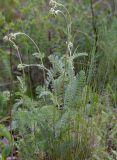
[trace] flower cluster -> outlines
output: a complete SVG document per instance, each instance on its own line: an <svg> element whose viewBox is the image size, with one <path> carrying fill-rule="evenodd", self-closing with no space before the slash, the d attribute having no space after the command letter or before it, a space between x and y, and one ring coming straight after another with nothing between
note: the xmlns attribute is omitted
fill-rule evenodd
<svg viewBox="0 0 117 160"><path fill-rule="evenodd" d="M49 4L51 5L49 6L53 6L52 7L49 12L50 14L54 15L58 15L58 13L62 12L59 10L57 10L57 6L61 6L61 4L56 2L57 1L51 0Z"/></svg>
<svg viewBox="0 0 117 160"><path fill-rule="evenodd" d="M19 32L15 33L11 33L4 37L3 40L6 42L13 40L15 40L17 35L22 34Z"/></svg>
<svg viewBox="0 0 117 160"><path fill-rule="evenodd" d="M11 42L16 50L18 50L18 46L16 45L14 41L16 38L16 36L21 34L21 32L16 32L18 33L11 33L5 36L4 36L3 40L5 41L3 42Z"/></svg>
<svg viewBox="0 0 117 160"><path fill-rule="evenodd" d="M62 12L60 10L56 10L53 8L51 8L49 12L50 14L54 15L58 15L58 13Z"/></svg>
<svg viewBox="0 0 117 160"><path fill-rule="evenodd" d="M28 65L24 64L18 64L17 68L20 72L21 71Z"/></svg>
<svg viewBox="0 0 117 160"><path fill-rule="evenodd" d="M50 3L49 3L52 7L56 8L56 7L58 3L56 1L52 0L50 0Z"/></svg>
<svg viewBox="0 0 117 160"><path fill-rule="evenodd" d="M69 44L68 42L66 42L68 46L68 48L71 48L69 49L73 48L73 44L70 40Z"/></svg>
<svg viewBox="0 0 117 160"><path fill-rule="evenodd" d="M8 90L4 91L3 90L3 95L6 99L7 100L11 99L10 98L10 91Z"/></svg>
<svg viewBox="0 0 117 160"><path fill-rule="evenodd" d="M72 25L71 21L71 17L69 13L69 12L65 6L60 3L59 3L54 0L50 0L50 4L52 8L50 9L49 13L56 16L57 15L60 13L65 19L67 24L67 33L68 39L66 43L67 45L68 50L70 54L71 55L73 47L73 43L71 41L71 23ZM60 10L57 9L60 8Z"/></svg>

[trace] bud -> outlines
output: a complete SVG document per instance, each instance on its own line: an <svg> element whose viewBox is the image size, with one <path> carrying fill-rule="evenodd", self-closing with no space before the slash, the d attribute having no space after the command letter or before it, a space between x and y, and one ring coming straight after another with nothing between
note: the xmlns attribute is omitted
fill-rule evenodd
<svg viewBox="0 0 117 160"><path fill-rule="evenodd" d="M8 36L4 36L3 41L5 42L9 41L9 37Z"/></svg>
<svg viewBox="0 0 117 160"><path fill-rule="evenodd" d="M57 16L61 11L60 10L56 10L55 13Z"/></svg>
<svg viewBox="0 0 117 160"><path fill-rule="evenodd" d="M71 42L69 42L68 45L69 48L73 48L73 43Z"/></svg>
<svg viewBox="0 0 117 160"><path fill-rule="evenodd" d="M23 64L19 64L17 67L20 72L24 67Z"/></svg>
<svg viewBox="0 0 117 160"><path fill-rule="evenodd" d="M50 0L50 3L49 3L51 6L56 5L56 1L52 0Z"/></svg>
<svg viewBox="0 0 117 160"><path fill-rule="evenodd" d="M3 95L6 99L7 100L11 99L10 98L10 91L8 90L4 91L3 90Z"/></svg>
<svg viewBox="0 0 117 160"><path fill-rule="evenodd" d="M49 12L51 14L55 15L55 9L53 8L51 8Z"/></svg>

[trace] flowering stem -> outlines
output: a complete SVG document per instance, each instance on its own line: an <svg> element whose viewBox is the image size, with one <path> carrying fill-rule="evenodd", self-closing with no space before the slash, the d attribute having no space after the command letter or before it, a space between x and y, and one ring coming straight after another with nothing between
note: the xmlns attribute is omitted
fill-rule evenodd
<svg viewBox="0 0 117 160"><path fill-rule="evenodd" d="M32 38L26 34L22 32L18 32L20 33L16 33L15 36L19 35L23 35L30 39L35 46L39 54L40 53L41 55L41 52L38 46ZM43 69L44 82L45 84L45 71ZM42 58L40 58L41 62L42 66L43 65L43 61Z"/></svg>

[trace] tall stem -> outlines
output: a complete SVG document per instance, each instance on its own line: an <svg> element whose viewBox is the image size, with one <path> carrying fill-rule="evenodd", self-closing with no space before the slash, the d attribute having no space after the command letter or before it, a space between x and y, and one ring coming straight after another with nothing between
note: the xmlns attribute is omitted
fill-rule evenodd
<svg viewBox="0 0 117 160"><path fill-rule="evenodd" d="M10 88L10 94L9 107L10 121L10 125L9 123L11 136L12 143L11 141L12 145L12 149L11 156L11 160L13 160L13 146L12 133L12 105L13 97L12 99L13 95L12 96L14 88L13 83L13 75L12 62L12 48L9 44L10 55L9 59L10 65L11 74L10 83L11 87Z"/></svg>

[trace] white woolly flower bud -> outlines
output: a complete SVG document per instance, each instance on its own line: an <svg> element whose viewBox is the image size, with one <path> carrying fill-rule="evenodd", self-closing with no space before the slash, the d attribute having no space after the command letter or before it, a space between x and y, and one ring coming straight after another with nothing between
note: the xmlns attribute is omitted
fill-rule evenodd
<svg viewBox="0 0 117 160"><path fill-rule="evenodd" d="M9 37L8 36L4 36L3 39L4 42L8 42L9 41Z"/></svg>
<svg viewBox="0 0 117 160"><path fill-rule="evenodd" d="M24 67L24 65L23 64L19 64L17 67L19 71L20 70L21 71Z"/></svg>
<svg viewBox="0 0 117 160"><path fill-rule="evenodd" d="M3 90L3 95L8 101L10 98L10 91L8 90L4 91Z"/></svg>
<svg viewBox="0 0 117 160"><path fill-rule="evenodd" d="M49 4L53 6L54 5L56 5L56 1L52 0L50 0L50 3Z"/></svg>
<svg viewBox="0 0 117 160"><path fill-rule="evenodd" d="M37 52L33 54L33 56L39 59L41 56L38 52Z"/></svg>
<svg viewBox="0 0 117 160"><path fill-rule="evenodd" d="M56 10L55 13L57 16L61 11L60 10Z"/></svg>
<svg viewBox="0 0 117 160"><path fill-rule="evenodd" d="M55 15L55 9L53 8L51 8L49 12L50 14Z"/></svg>
<svg viewBox="0 0 117 160"><path fill-rule="evenodd" d="M73 48L73 44L70 40L69 42L66 42L66 43L68 47L69 48L71 48L69 49Z"/></svg>
<svg viewBox="0 0 117 160"><path fill-rule="evenodd" d="M58 15L58 13L62 12L60 10L56 10L53 8L51 8L49 12L50 14L54 15Z"/></svg>
<svg viewBox="0 0 117 160"><path fill-rule="evenodd" d="M68 45L69 48L73 48L73 43L71 42L69 42Z"/></svg>
<svg viewBox="0 0 117 160"><path fill-rule="evenodd" d="M16 39L16 35L13 33L11 33L8 35L10 41L11 40L15 40Z"/></svg>
<svg viewBox="0 0 117 160"><path fill-rule="evenodd" d="M17 35L20 35L21 33L22 32L18 32L16 33L11 33L3 38L4 41L6 42L11 40L15 40Z"/></svg>

